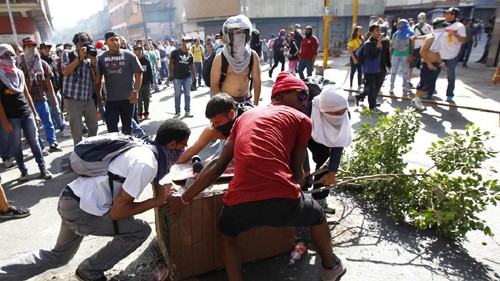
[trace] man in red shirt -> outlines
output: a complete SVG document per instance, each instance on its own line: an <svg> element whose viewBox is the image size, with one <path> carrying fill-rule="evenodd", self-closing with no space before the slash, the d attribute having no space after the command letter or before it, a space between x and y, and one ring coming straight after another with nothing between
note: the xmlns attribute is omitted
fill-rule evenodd
<svg viewBox="0 0 500 281"><path fill-rule="evenodd" d="M319 48L318 40L316 36L312 35L312 27L308 25L305 29L305 37L303 37L299 55L298 72L301 79L305 79L304 78L303 72L306 67L307 69L307 77L312 76L312 72L314 63L318 52L318 46Z"/></svg>
<svg viewBox="0 0 500 281"><path fill-rule="evenodd" d="M237 246L237 237L240 233L256 227L265 225L278 227L291 226L311 226L313 243L322 259L321 274L322 280L339 280L346 270L345 262L333 254L330 233L322 208L309 196L302 193L300 187L304 179L304 173L302 167L308 143L311 136L312 122L302 111L305 107L308 98L307 87L301 80L286 72L281 72L278 77L272 91L272 103L265 107L258 107L244 113L235 122L228 140L219 157L210 162L202 171L197 180L181 195L174 196L167 204L167 210L171 212L178 211L188 204L194 197L211 184L223 173L231 160L235 159L235 174L223 199L224 206L221 212L219 226L222 232L223 256L229 281L242 280L241 259Z"/></svg>

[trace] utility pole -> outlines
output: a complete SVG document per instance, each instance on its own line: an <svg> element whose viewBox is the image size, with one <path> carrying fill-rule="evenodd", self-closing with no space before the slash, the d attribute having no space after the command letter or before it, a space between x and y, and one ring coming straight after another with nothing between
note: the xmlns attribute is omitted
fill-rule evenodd
<svg viewBox="0 0 500 281"><path fill-rule="evenodd" d="M353 18L352 29L351 31L353 31L355 27L356 29L357 24L358 8L358 0L353 0Z"/></svg>
<svg viewBox="0 0 500 281"><path fill-rule="evenodd" d="M8 10L10 20L11 24L11 26L15 41L16 44L19 44L19 42L15 25L14 19L12 13L10 4L10 0L6 0L6 2Z"/></svg>
<svg viewBox="0 0 500 281"><path fill-rule="evenodd" d="M324 0L325 7L324 24L324 39L323 58L323 66L325 70L327 67L328 56L329 42L329 32L330 14L329 10L330 6L330 0Z"/></svg>

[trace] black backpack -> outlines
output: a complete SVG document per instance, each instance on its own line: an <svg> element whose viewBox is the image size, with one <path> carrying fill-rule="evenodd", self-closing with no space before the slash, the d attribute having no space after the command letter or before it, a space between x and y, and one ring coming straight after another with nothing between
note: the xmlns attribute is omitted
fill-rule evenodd
<svg viewBox="0 0 500 281"><path fill-rule="evenodd" d="M209 57L205 62L203 65L202 72L202 77L206 86L210 88L210 78L212 66L214 60L216 55L216 51L223 47L224 46L220 46L215 50L213 51ZM221 51L222 66L221 64L221 75L219 81L219 88L222 88L222 85L226 77L227 73L228 66L229 64L227 59ZM251 75L253 66L253 52L251 52L251 56L249 66L250 69L249 76Z"/></svg>
<svg viewBox="0 0 500 281"><path fill-rule="evenodd" d="M359 64L362 65L364 64L365 58L366 55L364 50L365 44L364 44L358 48L357 53L357 59Z"/></svg>

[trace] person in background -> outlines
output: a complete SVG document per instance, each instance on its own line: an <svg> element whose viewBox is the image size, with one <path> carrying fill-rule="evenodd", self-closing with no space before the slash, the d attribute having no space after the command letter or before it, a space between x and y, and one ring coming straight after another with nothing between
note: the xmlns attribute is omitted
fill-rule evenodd
<svg viewBox="0 0 500 281"><path fill-rule="evenodd" d="M348 43L348 49L350 56L350 64L351 68L350 77L350 90L354 89L353 88L353 79L356 72L358 73L357 78L358 86L357 90L360 92L363 84L363 76L362 65L358 61L358 52L365 42L363 35L363 26L356 26L353 30L352 34Z"/></svg>
<svg viewBox="0 0 500 281"><path fill-rule="evenodd" d="M416 68L420 69L420 49L423 44L424 39L415 39L413 44L414 48L412 54L412 60L409 65L408 74L408 80L410 88L414 88L414 86L411 82L412 77L413 73L413 69ZM414 36L423 36L432 33L432 28L426 21L426 15L424 12L420 12L417 18L419 22L413 27L412 31L414 32Z"/></svg>
<svg viewBox="0 0 500 281"><path fill-rule="evenodd" d="M286 42L285 29L281 29L279 33L279 35L274 41L273 46L274 62L273 66L269 69L268 74L269 74L269 78L272 78L272 74L274 69L278 66L279 63L281 63L281 71L284 71L285 67L285 56L284 54Z"/></svg>
<svg viewBox="0 0 500 281"><path fill-rule="evenodd" d="M318 51L318 41L317 37L312 34L313 31L311 26L306 26L305 31L305 36L302 41L301 48L300 46L299 61L298 70L300 78L303 79L305 78L303 74L304 69L307 69L307 77L312 76L312 72L314 64Z"/></svg>
<svg viewBox="0 0 500 281"><path fill-rule="evenodd" d="M206 58L205 56L205 52L204 48L200 45L200 39L198 38L194 40L194 44L195 45L191 46L190 51L193 55L195 71L196 71L198 83L198 87L202 87L202 76L203 62L204 62Z"/></svg>
<svg viewBox="0 0 500 281"><path fill-rule="evenodd" d="M405 19L400 19L397 25L397 30L393 35L391 40L392 60L392 68L390 80L390 94L393 95L394 93L394 86L396 77L398 73L399 66L401 65L403 74L402 76L403 80L402 87L403 95L411 94L411 90L409 84L408 74L409 64L413 58L413 42L412 38L413 34L408 25L408 21Z"/></svg>
<svg viewBox="0 0 500 281"><path fill-rule="evenodd" d="M260 39L260 35L259 30L255 29L251 32L250 48L256 52L259 58L259 62L263 60L262 51L262 43Z"/></svg>
<svg viewBox="0 0 500 281"><path fill-rule="evenodd" d="M142 45L134 45L133 49L135 54L138 58L143 70L143 78L141 86L139 90L138 99L138 119L141 120L145 119L149 119L149 106L150 98L151 86L153 82L153 77L151 65L148 59L144 56L143 51Z"/></svg>
<svg viewBox="0 0 500 281"><path fill-rule="evenodd" d="M288 51L287 55L289 63L289 73L295 76L296 72L297 64L299 56L299 48L296 43L295 41L293 32L290 32L287 36L287 47Z"/></svg>
<svg viewBox="0 0 500 281"><path fill-rule="evenodd" d="M173 80L175 95L175 113L174 118L179 118L181 110L181 95L184 94L184 106L185 114L184 116L189 118L194 116L190 112L190 96L192 79L196 85L196 72L194 66L192 53L188 51L187 42L193 40L188 38L183 38L181 48L176 50L173 50L170 56L169 69L169 81Z"/></svg>

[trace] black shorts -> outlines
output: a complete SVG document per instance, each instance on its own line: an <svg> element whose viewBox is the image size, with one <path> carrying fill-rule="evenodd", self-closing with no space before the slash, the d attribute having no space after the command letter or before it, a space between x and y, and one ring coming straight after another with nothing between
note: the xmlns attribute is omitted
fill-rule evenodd
<svg viewBox="0 0 500 281"><path fill-rule="evenodd" d="M433 63L436 68L437 69L433 71L429 69L426 63L422 63L421 65L420 76L420 81L418 85L417 86L417 90L424 92L428 92L434 89L435 89L435 85L437 80L440 73L440 68L438 63Z"/></svg>
<svg viewBox="0 0 500 281"><path fill-rule="evenodd" d="M421 68L420 63L421 59L420 52L421 48L418 48L413 50L413 60L410 64L409 67L411 68L415 68L415 67L420 69Z"/></svg>
<svg viewBox="0 0 500 281"><path fill-rule="evenodd" d="M220 217L219 226L222 233L229 236L235 236L247 230L261 226L272 226L276 227L297 226L311 226L323 223L325 216L324 212L320 205L309 195L304 195L302 192L302 196L298 199L271 199L245 203L233 206L224 205L221 212Z"/></svg>

